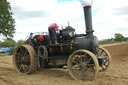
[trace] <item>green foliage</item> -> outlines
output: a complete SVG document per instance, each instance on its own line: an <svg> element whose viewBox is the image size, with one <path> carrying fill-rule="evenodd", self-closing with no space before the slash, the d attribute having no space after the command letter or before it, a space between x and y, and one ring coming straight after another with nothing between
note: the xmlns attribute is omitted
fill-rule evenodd
<svg viewBox="0 0 128 85"><path fill-rule="evenodd" d="M24 41L25 40L18 40L17 42L17 46L23 45Z"/></svg>
<svg viewBox="0 0 128 85"><path fill-rule="evenodd" d="M24 41L25 40L19 40L16 42L15 40L9 39L7 39L2 42L0 42L0 47L16 47L22 45L23 45Z"/></svg>
<svg viewBox="0 0 128 85"><path fill-rule="evenodd" d="M3 40L5 41L0 43L0 47L15 47L16 46L16 42L14 40L10 39L11 40Z"/></svg>
<svg viewBox="0 0 128 85"><path fill-rule="evenodd" d="M9 53L0 53L0 56L5 56L9 55Z"/></svg>
<svg viewBox="0 0 128 85"><path fill-rule="evenodd" d="M100 40L99 43L100 44L108 44L117 43L128 40L128 38L125 38L122 34L118 33L114 34L115 38Z"/></svg>
<svg viewBox="0 0 128 85"><path fill-rule="evenodd" d="M8 54L12 55L16 47L20 45L23 45L24 41L22 40L20 40L16 42L15 40L10 39L6 40L8 39L4 40L3 42L0 42L0 47L9 47L11 50L12 51Z"/></svg>
<svg viewBox="0 0 128 85"><path fill-rule="evenodd" d="M116 33L115 36L115 41L117 41L121 42L122 41L126 41L125 37L121 34L120 33Z"/></svg>
<svg viewBox="0 0 128 85"><path fill-rule="evenodd" d="M116 42L115 39L111 38L112 39L108 39L100 40L99 43L100 45L105 44L111 44Z"/></svg>
<svg viewBox="0 0 128 85"><path fill-rule="evenodd" d="M11 50L10 55L12 55L14 51L17 46L23 45L24 41L25 40L18 40L15 45L16 46L11 47Z"/></svg>
<svg viewBox="0 0 128 85"><path fill-rule="evenodd" d="M16 47L11 47L11 52L8 54L12 55Z"/></svg>
<svg viewBox="0 0 128 85"><path fill-rule="evenodd" d="M15 33L15 21L13 17L12 18L13 13L11 11L10 3L6 0L0 0L0 34L1 34L8 39L11 38L13 38L13 34Z"/></svg>

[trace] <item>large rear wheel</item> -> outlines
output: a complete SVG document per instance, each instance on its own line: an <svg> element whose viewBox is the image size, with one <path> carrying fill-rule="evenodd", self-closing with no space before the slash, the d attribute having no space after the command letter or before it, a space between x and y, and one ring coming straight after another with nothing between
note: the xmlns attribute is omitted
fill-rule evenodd
<svg viewBox="0 0 128 85"><path fill-rule="evenodd" d="M99 66L96 56L91 52L87 50L78 50L74 52L69 56L68 63L67 62L68 66L69 72L72 77L76 80L84 81L89 80L93 80L96 76L99 71L98 70Z"/></svg>
<svg viewBox="0 0 128 85"><path fill-rule="evenodd" d="M37 68L37 58L36 53L33 47L29 45L23 45L21 46L20 46L16 48L14 53L13 56L13 63L15 68L18 73L25 74L33 73Z"/></svg>

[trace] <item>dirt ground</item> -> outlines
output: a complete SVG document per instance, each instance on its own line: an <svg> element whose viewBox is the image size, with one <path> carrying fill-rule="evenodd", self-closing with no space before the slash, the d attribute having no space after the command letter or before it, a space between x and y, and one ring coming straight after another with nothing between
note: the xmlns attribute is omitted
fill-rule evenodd
<svg viewBox="0 0 128 85"><path fill-rule="evenodd" d="M21 75L16 72L13 67L12 60L12 56L0 56L0 85L128 85L128 45L127 43L125 44L120 44L112 45L102 46L104 47L109 51L112 57L112 62L110 67L107 71L103 72L99 72L96 79L92 81L80 82L74 80L69 74L67 69L54 69L56 68L48 69L41 69L30 75Z"/></svg>

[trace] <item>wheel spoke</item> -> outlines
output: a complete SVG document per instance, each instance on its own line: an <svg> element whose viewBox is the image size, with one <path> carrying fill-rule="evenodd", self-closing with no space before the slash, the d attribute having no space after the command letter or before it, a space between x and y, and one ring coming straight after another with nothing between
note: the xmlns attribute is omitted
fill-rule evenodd
<svg viewBox="0 0 128 85"><path fill-rule="evenodd" d="M24 51L23 55L24 57L29 54L28 53L27 51L26 51Z"/></svg>
<svg viewBox="0 0 128 85"><path fill-rule="evenodd" d="M80 64L81 62L81 60L78 54L77 56L75 56L73 60L74 60L78 63Z"/></svg>
<svg viewBox="0 0 128 85"><path fill-rule="evenodd" d="M103 51L102 56L108 56L108 55L105 51L104 53Z"/></svg>
<svg viewBox="0 0 128 85"><path fill-rule="evenodd" d="M82 54L82 52L80 52L79 55L80 57Z"/></svg>
<svg viewBox="0 0 128 85"><path fill-rule="evenodd" d="M88 67L92 67L93 66L94 68L94 64L87 64Z"/></svg>
<svg viewBox="0 0 128 85"><path fill-rule="evenodd" d="M20 65L19 66L19 71L23 72L22 64Z"/></svg>
<svg viewBox="0 0 128 85"><path fill-rule="evenodd" d="M23 65L23 71L26 72L29 70L29 66L25 65Z"/></svg>
<svg viewBox="0 0 128 85"><path fill-rule="evenodd" d="M105 56L108 56L107 52Z"/></svg>
<svg viewBox="0 0 128 85"><path fill-rule="evenodd" d="M106 66L102 66L102 70L105 70L106 68Z"/></svg>
<svg viewBox="0 0 128 85"><path fill-rule="evenodd" d="M93 58L89 58L86 62L88 64L92 59Z"/></svg>
<svg viewBox="0 0 128 85"><path fill-rule="evenodd" d="M75 65L71 68L74 70L80 70L80 65Z"/></svg>
<svg viewBox="0 0 128 85"><path fill-rule="evenodd" d="M87 54L85 54L81 56L81 60L82 58L81 62L86 62L87 56Z"/></svg>
<svg viewBox="0 0 128 85"><path fill-rule="evenodd" d="M93 65L89 64L91 65L89 65L84 68L83 69L81 73L82 73L81 79L84 80L91 80L94 76L94 67L91 67L95 65ZM89 66L89 67L88 68L88 66Z"/></svg>
<svg viewBox="0 0 128 85"><path fill-rule="evenodd" d="M104 51L102 49L101 52L99 55L101 56Z"/></svg>
<svg viewBox="0 0 128 85"><path fill-rule="evenodd" d="M106 62L105 65L108 66L109 64L109 62Z"/></svg>
<svg viewBox="0 0 128 85"><path fill-rule="evenodd" d="M74 64L75 63L76 64L80 64L80 62L76 59L75 59L71 62Z"/></svg>
<svg viewBox="0 0 128 85"><path fill-rule="evenodd" d="M84 55L83 60L83 62L86 62L86 57L87 57L84 53L83 57Z"/></svg>
<svg viewBox="0 0 128 85"><path fill-rule="evenodd" d="M90 80L94 77L95 73L94 69L93 68L89 68L86 73L87 77L88 75L87 80Z"/></svg>

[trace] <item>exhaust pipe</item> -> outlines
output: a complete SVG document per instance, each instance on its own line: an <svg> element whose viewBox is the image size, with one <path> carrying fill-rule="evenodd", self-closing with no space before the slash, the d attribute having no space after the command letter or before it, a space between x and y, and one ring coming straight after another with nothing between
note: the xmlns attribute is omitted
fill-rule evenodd
<svg viewBox="0 0 128 85"><path fill-rule="evenodd" d="M91 6L87 6L85 7L84 8L84 15L85 19L86 31L87 36L90 35L88 36L93 36L94 29L93 31L92 26L92 19L91 10Z"/></svg>
<svg viewBox="0 0 128 85"><path fill-rule="evenodd" d="M86 32L87 36L93 36L94 29L93 31L92 26L92 20L91 7L93 0L80 0L80 1L82 5L84 10L85 24L86 28Z"/></svg>

